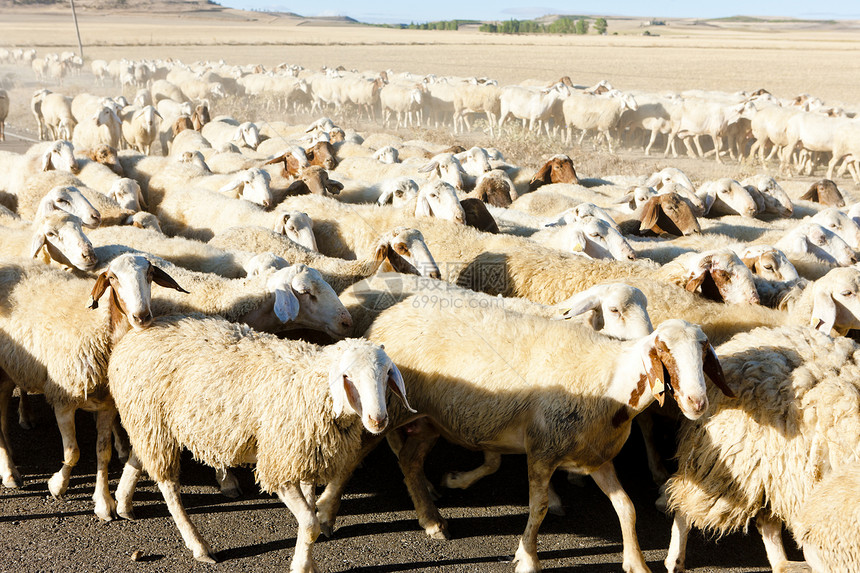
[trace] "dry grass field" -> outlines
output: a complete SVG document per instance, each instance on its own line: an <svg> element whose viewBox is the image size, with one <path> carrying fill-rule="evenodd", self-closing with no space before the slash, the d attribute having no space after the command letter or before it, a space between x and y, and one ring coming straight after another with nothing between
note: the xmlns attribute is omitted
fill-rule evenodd
<svg viewBox="0 0 860 573"><path fill-rule="evenodd" d="M860 22L816 23L792 22L757 23L669 20L667 26L641 28L642 19L609 19L609 36L500 36L462 30L454 32L397 30L231 10L167 13L157 3L147 13L78 10L86 58L173 58L188 62L221 59L234 64L260 63L269 67L285 61L313 69L325 66L497 78L501 84L569 75L576 84L591 85L604 78L622 90L755 90L763 87L783 98L806 92L853 110L860 108ZM44 484L60 456L59 436L50 410L40 402L38 430L28 435L12 424L13 444L34 444L17 452L27 487L20 491L0 490L0 571L166 571L185 570L250 571L288 567L296 532L293 517L275 499L255 493L227 503L215 490L211 470L189 463L183 474L184 496L193 518L209 537L223 563L213 568L191 561L156 488L149 481L140 488L138 522L99 523L92 513L91 495L94 478L92 419L80 413L82 456L65 502L51 499ZM443 544L427 539L418 527L392 455L377 451L357 476L344 505L342 528L332 540L320 542L315 554L325 571L512 571L510 560L525 521L525 468L518 456L508 456L500 472L468 492L447 493L439 505L452 522L455 540ZM403 138L499 147L513 163L536 167L541 158L561 151L570 154L581 176L644 175L667 166L680 167L695 181L725 176L739 178L762 171L751 163L719 165L710 159L646 157L639 151L622 149L617 155L516 132L496 141L478 132L465 137L423 128L399 130ZM551 517L542 525L539 551L547 570L597 572L620 570L620 532L609 502L592 483L582 490L560 478L555 485L569 502L568 517ZM33 47L41 54L78 49L70 12L64 9L26 10L6 7L0 1L0 47ZM671 523L652 507L657 490L646 480L642 455L628 450L622 456L620 474L638 508L640 540L652 570L661 571ZM687 560L691 571L767 571L763 546L753 526L749 536L734 535L717 544L697 533L692 536ZM2 66L0 76L13 84L9 130L32 137L34 125L28 106L31 92L40 86L29 69ZM230 113L243 120L308 122L312 117L273 113L231 97L213 105L213 114ZM480 455L444 450L427 460L430 479L436 481L443 468L475 466ZM92 86L89 72L50 89L71 95L85 91L116 96L116 88ZM382 128L344 116L337 122L366 135ZM793 198L822 174L781 183ZM245 492L256 492L251 473L243 470L240 477ZM21 151L29 144L11 137L0 149ZM144 552L144 561L133 564L127 556L136 548ZM838 182L850 197L858 194L849 179ZM111 467L111 490L122 469L116 460Z"/></svg>

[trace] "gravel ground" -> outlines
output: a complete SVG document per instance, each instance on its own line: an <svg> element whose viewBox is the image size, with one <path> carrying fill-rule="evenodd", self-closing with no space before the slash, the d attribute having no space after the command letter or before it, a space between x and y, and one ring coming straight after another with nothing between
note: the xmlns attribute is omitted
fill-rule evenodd
<svg viewBox="0 0 860 573"><path fill-rule="evenodd" d="M258 493L250 469L237 470L245 494L241 500L228 500L217 491L213 470L185 458L181 477L183 500L194 522L211 545L220 564L213 566L195 562L184 545L153 482L142 480L135 496L137 520L102 523L94 515L91 497L95 481L93 415L79 411L77 420L81 457L64 500L51 499L46 481L61 465L61 440L50 409L39 396L33 396L38 428L26 432L11 422L11 441L26 485L20 490L0 489L0 572L70 571L260 571L288 567L295 542L296 525L291 513L274 497ZM527 481L523 456L504 456L500 471L467 491L441 490L440 509L449 522L452 541L430 540L419 527L394 457L385 445L371 454L349 484L333 539L319 538L314 555L323 571L397 572L402 571L513 571L511 561L527 517ZM566 516L548 515L541 528L539 554L546 571L608 572L621 570L621 531L610 502L588 478L583 488L569 483L560 472L552 480L567 509ZM636 506L639 540L651 568L659 572L669 543L670 520L653 507L658 493L648 476L639 436L634 433L616 463L621 480ZM691 534L687 561L692 571L756 572L769 570L760 537L754 531L748 536L736 534L715 542L697 533ZM444 471L478 466L482 456L440 442L425 464L430 481L438 483ZM115 490L122 468L116 458L111 463L111 492ZM144 557L133 563L129 556L139 549ZM786 534L787 547L794 547Z"/></svg>

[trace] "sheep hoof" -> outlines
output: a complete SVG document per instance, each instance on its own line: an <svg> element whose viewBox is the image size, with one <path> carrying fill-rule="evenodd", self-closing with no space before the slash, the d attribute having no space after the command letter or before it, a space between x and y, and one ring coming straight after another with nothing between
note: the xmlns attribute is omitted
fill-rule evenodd
<svg viewBox="0 0 860 573"><path fill-rule="evenodd" d="M121 518L132 521L137 519L132 508L127 510L119 510L118 514Z"/></svg>
<svg viewBox="0 0 860 573"><path fill-rule="evenodd" d="M35 429L36 425L29 417L19 417L19 426L23 429L28 431Z"/></svg>
<svg viewBox="0 0 860 573"><path fill-rule="evenodd" d="M447 529L447 524L437 524L425 528L425 531L430 538L440 540L450 540L451 538L450 534Z"/></svg>
<svg viewBox="0 0 860 573"><path fill-rule="evenodd" d="M798 562L786 561L774 568L774 573L811 573L811 568L804 562Z"/></svg>
<svg viewBox="0 0 860 573"><path fill-rule="evenodd" d="M195 560L206 563L213 564L217 563L217 561L211 553L210 551L203 551L199 553L195 553L194 558Z"/></svg>
<svg viewBox="0 0 860 573"><path fill-rule="evenodd" d="M461 480L462 472L447 472L443 477L441 481L441 486L452 489L466 489L466 487Z"/></svg>
<svg viewBox="0 0 860 573"><path fill-rule="evenodd" d="M334 527L332 523L324 523L320 522L320 530L322 534L327 538L331 538L333 534Z"/></svg>
<svg viewBox="0 0 860 573"><path fill-rule="evenodd" d="M17 489L23 486L23 480L20 474L16 470L9 475L3 478L3 486L10 489Z"/></svg>
<svg viewBox="0 0 860 573"><path fill-rule="evenodd" d="M242 492L240 487L236 486L237 487L226 487L221 490L221 493L226 497L232 499L236 499L242 496Z"/></svg>
<svg viewBox="0 0 860 573"><path fill-rule="evenodd" d="M54 498L61 498L65 493L68 487L68 483L59 472L51 477L48 482L48 487L49 491Z"/></svg>

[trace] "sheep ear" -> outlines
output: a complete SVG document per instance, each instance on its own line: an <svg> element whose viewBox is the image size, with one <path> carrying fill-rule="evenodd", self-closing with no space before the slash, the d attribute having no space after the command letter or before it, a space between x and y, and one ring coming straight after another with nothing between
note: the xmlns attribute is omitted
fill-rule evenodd
<svg viewBox="0 0 860 573"><path fill-rule="evenodd" d="M697 195L701 201L704 205L704 210L703 214L706 215L710 210L714 203L716 199L716 194L712 192L708 192Z"/></svg>
<svg viewBox="0 0 860 573"><path fill-rule="evenodd" d="M46 243L46 236L42 233L36 233L33 237L31 244L31 258L36 258L42 248Z"/></svg>
<svg viewBox="0 0 860 573"><path fill-rule="evenodd" d="M289 196L310 194L311 192L309 188L305 183L305 182L299 179L295 181L288 186L285 193Z"/></svg>
<svg viewBox="0 0 860 573"><path fill-rule="evenodd" d="M41 171L45 172L51 170L52 164L52 151L47 151L42 155L40 167Z"/></svg>
<svg viewBox="0 0 860 573"><path fill-rule="evenodd" d="M138 202L142 210L147 211L148 209L148 205L144 197L141 189L139 184L135 192Z"/></svg>
<svg viewBox="0 0 860 573"><path fill-rule="evenodd" d="M416 208L414 213L416 217L425 216L430 217L434 216L433 212L428 199L425 194L419 194L417 201Z"/></svg>
<svg viewBox="0 0 860 573"><path fill-rule="evenodd" d="M741 257L742 262L753 272L755 271L755 265L758 261L760 257L751 257Z"/></svg>
<svg viewBox="0 0 860 573"><path fill-rule="evenodd" d="M293 320L298 316L299 308L299 302L296 296L291 290L279 289L275 291L275 298L273 310L276 316L283 324Z"/></svg>
<svg viewBox="0 0 860 573"><path fill-rule="evenodd" d="M812 327L828 335L835 325L836 315L837 311L835 302L830 293L823 289L815 293L811 322Z"/></svg>
<svg viewBox="0 0 860 573"><path fill-rule="evenodd" d="M722 368L718 358L711 344L707 342L703 359L703 371L722 393L728 397L734 398L735 395L726 382Z"/></svg>
<svg viewBox="0 0 860 573"><path fill-rule="evenodd" d="M619 198L612 203L615 204L627 204L630 208L635 208L635 193L631 192Z"/></svg>
<svg viewBox="0 0 860 573"><path fill-rule="evenodd" d="M397 367L392 363L388 378L388 386L402 401L409 412L414 413L418 413L409 404L406 395L405 384L401 373Z"/></svg>
<svg viewBox="0 0 860 573"><path fill-rule="evenodd" d="M418 173L428 173L433 171L438 168L438 161L432 161L418 169Z"/></svg>
<svg viewBox="0 0 860 573"><path fill-rule="evenodd" d="M696 273L692 275L684 286L685 290L689 292L695 292L702 284L709 271L707 268L699 268Z"/></svg>
<svg viewBox="0 0 860 573"><path fill-rule="evenodd" d="M341 193L339 192L343 190L344 186L341 182L329 179L326 185L326 188L328 192L335 195Z"/></svg>
<svg viewBox="0 0 860 573"><path fill-rule="evenodd" d="M239 189L244 184L244 180L240 177L236 177L233 181L229 182L221 188L219 189L219 193L225 193ZM236 191L238 192L233 196L237 198L241 191Z"/></svg>
<svg viewBox="0 0 860 573"><path fill-rule="evenodd" d="M643 205L640 217L640 225L639 230L642 231L651 229L656 225L659 213L658 214L659 207L657 199L651 198Z"/></svg>
<svg viewBox="0 0 860 573"><path fill-rule="evenodd" d="M655 334L651 338L650 343L643 348L642 359L646 376L653 396L658 402L661 407L664 403L666 384L667 380L663 380L663 365L658 355L656 347L658 339Z"/></svg>
<svg viewBox="0 0 860 573"><path fill-rule="evenodd" d="M278 218L276 222L274 227L274 231L279 234L285 234L285 230L286 224L289 218L289 214L285 213L280 217Z"/></svg>
<svg viewBox="0 0 860 573"><path fill-rule="evenodd" d="M407 274L420 275L419 271L408 261L400 255L394 249L389 246L387 249L387 260L394 270L396 272Z"/></svg>
<svg viewBox="0 0 860 573"><path fill-rule="evenodd" d="M243 131L241 127L237 127L237 128L231 140L232 141L236 142L237 141L242 141L244 136Z"/></svg>
<svg viewBox="0 0 860 573"><path fill-rule="evenodd" d="M98 301L107 289L109 282L107 272L102 272L98 277L92 290L90 300L87 305L87 308L92 309L98 309Z"/></svg>
<svg viewBox="0 0 860 573"><path fill-rule="evenodd" d="M536 172L532 178L529 183L529 190L531 191L535 189L540 186L548 183L549 174L551 167L548 161Z"/></svg>
<svg viewBox="0 0 860 573"><path fill-rule="evenodd" d="M819 200L817 183L812 185L808 191L798 198L801 200L804 200L816 202Z"/></svg>
<svg viewBox="0 0 860 573"><path fill-rule="evenodd" d="M330 372L329 379L329 388L333 402L333 415L336 420L344 413L345 408L348 402L350 408L356 413L360 413L360 398L357 390L354 385L343 371L339 364Z"/></svg>
<svg viewBox="0 0 860 573"><path fill-rule="evenodd" d="M170 288L186 294L190 294L188 290L183 289L173 278L160 268L153 265L152 268L153 273L152 278L153 282L164 288Z"/></svg>
<svg viewBox="0 0 860 573"><path fill-rule="evenodd" d="M285 152L285 153L278 156L263 163L263 165L269 165L284 162L285 164L286 160L286 156L288 152Z"/></svg>
<svg viewBox="0 0 860 573"><path fill-rule="evenodd" d="M377 200L377 204L381 206L389 203L393 197L394 191L389 189L384 191L380 195Z"/></svg>

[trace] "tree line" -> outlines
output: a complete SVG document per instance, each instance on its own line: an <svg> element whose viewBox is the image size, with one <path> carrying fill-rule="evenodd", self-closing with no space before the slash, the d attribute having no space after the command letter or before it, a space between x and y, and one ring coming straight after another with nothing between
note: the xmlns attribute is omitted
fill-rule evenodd
<svg viewBox="0 0 860 573"><path fill-rule="evenodd" d="M480 32L510 34L539 34L543 33L556 34L574 34L583 35L588 33L591 23L585 18L561 17L549 24L542 24L533 20L517 20L513 19L497 23L484 23L479 28ZM608 26L606 19L601 17L594 20L594 31L599 34L605 34Z"/></svg>

